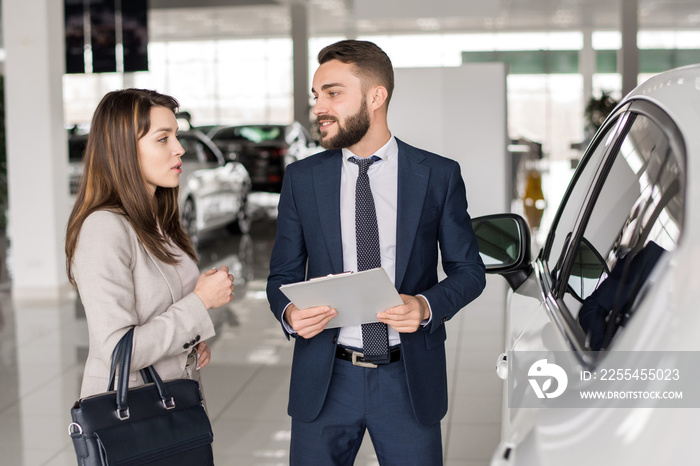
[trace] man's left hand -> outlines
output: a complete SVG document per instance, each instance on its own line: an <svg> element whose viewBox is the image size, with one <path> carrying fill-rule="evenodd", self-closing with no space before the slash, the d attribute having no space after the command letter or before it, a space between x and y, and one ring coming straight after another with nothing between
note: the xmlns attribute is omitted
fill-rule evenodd
<svg viewBox="0 0 700 466"><path fill-rule="evenodd" d="M378 314L378 320L390 326L400 333L413 333L419 328L421 323L430 317L430 310L424 298L400 294L404 304L390 308Z"/></svg>

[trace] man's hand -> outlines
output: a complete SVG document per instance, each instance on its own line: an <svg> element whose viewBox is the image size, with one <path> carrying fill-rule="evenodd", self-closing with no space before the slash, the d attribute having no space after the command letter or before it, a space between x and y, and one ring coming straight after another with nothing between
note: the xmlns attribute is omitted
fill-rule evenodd
<svg viewBox="0 0 700 466"><path fill-rule="evenodd" d="M299 336L308 339L318 334L324 330L329 321L337 315L337 311L327 306L321 306L303 309L300 309L293 304L289 304L284 314L285 320L294 330Z"/></svg>
<svg viewBox="0 0 700 466"><path fill-rule="evenodd" d="M421 322L430 317L430 310L424 298L400 294L404 304L390 308L377 315L379 321L384 323L390 326L400 333L414 333L420 326Z"/></svg>

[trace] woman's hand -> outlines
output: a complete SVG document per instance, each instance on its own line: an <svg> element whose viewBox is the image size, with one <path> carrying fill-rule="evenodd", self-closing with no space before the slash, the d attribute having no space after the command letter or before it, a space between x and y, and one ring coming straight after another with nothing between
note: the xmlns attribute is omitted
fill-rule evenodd
<svg viewBox="0 0 700 466"><path fill-rule="evenodd" d="M233 295L235 288L233 284L234 277L230 274L227 266L222 266L218 271L214 268L209 270L200 275L194 290L194 292L200 299L207 309L214 309L229 303L233 299Z"/></svg>
<svg viewBox="0 0 700 466"><path fill-rule="evenodd" d="M196 369L199 370L204 367L210 362L211 356L211 351L206 342L202 341L196 347L197 354L198 356L197 365Z"/></svg>

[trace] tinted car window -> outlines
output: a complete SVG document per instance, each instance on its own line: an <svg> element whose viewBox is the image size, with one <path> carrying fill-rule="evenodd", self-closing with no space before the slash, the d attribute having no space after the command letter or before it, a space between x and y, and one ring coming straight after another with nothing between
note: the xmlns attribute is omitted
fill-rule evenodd
<svg viewBox="0 0 700 466"><path fill-rule="evenodd" d="M259 143L267 141L280 141L284 140L284 127L273 125L251 125L249 126L242 126L226 128L214 135L214 138L220 140L237 140L246 141L254 143Z"/></svg>
<svg viewBox="0 0 700 466"><path fill-rule="evenodd" d="M614 330L608 330L604 319L622 324L632 315L635 301L639 296L653 268L664 253L675 249L682 232L685 191L685 175L684 156L678 152L664 127L672 123L664 118L658 123L646 115L639 114L630 116L629 129L615 149L608 171L577 247L572 249L568 278L563 298L567 309L575 317L584 306L587 312L595 312L600 324L596 334L592 336L589 322L582 325L589 337L598 338L595 350L608 343Z"/></svg>
<svg viewBox="0 0 700 466"><path fill-rule="evenodd" d="M561 268L561 263L581 214L581 209L589 195L592 183L601 168L601 162L614 144L616 140L615 136L623 130L626 117L621 115L613 123L606 126L596 139L590 156L585 158L574 177L568 193L554 223L543 252L543 258L549 269L555 284Z"/></svg>
<svg viewBox="0 0 700 466"><path fill-rule="evenodd" d="M216 156L212 150L204 144L201 144L201 149L203 153L205 160L210 163L218 163L218 160Z"/></svg>
<svg viewBox="0 0 700 466"><path fill-rule="evenodd" d="M200 141L190 137L182 136L177 137L185 152L181 157L184 162L197 162L204 161L210 163L217 163L217 157L207 146Z"/></svg>
<svg viewBox="0 0 700 466"><path fill-rule="evenodd" d="M181 136L177 138L185 151L181 158L183 162L197 162L200 160L198 155L202 150L202 145L200 142Z"/></svg>

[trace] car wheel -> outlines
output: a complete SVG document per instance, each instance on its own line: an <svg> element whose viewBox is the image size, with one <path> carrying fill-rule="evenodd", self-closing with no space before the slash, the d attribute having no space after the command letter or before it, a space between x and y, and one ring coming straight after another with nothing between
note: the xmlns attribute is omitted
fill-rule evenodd
<svg viewBox="0 0 700 466"><path fill-rule="evenodd" d="M183 227L190 238L191 241L194 248L197 248L199 241L199 235L197 230L196 213L196 207L194 201L191 199L187 199L181 212L181 216Z"/></svg>

